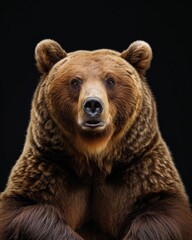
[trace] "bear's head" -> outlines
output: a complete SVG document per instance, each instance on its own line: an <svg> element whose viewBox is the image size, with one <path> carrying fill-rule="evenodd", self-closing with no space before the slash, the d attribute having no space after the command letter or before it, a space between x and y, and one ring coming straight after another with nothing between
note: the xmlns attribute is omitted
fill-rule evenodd
<svg viewBox="0 0 192 240"><path fill-rule="evenodd" d="M117 143L122 138L126 135L140 113L143 105L144 94L149 95L145 85L145 72L150 66L152 56L152 52L149 44L143 41L134 41L123 53L107 49L103 49L91 51L78 51L67 53L57 42L47 39L38 43L35 50L35 57L38 69L42 75L42 79L36 95L36 104L43 107L42 112L46 110L49 114L45 114L46 118L50 118L70 145L72 145L78 151L90 156L91 155L99 154ZM145 101L145 105L149 105ZM37 109L39 107L33 106Z"/></svg>

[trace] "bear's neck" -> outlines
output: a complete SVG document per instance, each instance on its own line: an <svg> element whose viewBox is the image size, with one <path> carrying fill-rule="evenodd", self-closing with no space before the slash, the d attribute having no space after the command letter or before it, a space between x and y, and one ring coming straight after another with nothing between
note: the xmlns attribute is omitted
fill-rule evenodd
<svg viewBox="0 0 192 240"><path fill-rule="evenodd" d="M86 156L73 147L71 143L65 137L53 122L48 121L51 126L53 127L51 131L44 127L39 123L34 126L30 123L28 131L28 141L26 141L26 149L31 149L33 154L37 157L43 161L49 161L50 163L54 163L64 168L68 167L72 169L73 168L78 175L91 175L95 172L99 171L106 175L110 173L113 167L119 164L119 163L128 164L137 159L137 160L142 157L147 149L153 147L159 137L159 133L151 129L147 134L148 138L142 131L138 132L135 130L138 129L139 123L142 119L139 120L136 125L135 123L132 127L122 139L119 143L110 143L110 147L108 146L101 154L95 155ZM39 125L41 130L40 132L34 129L39 129ZM133 137L135 133L135 139ZM58 138L54 138L55 135Z"/></svg>

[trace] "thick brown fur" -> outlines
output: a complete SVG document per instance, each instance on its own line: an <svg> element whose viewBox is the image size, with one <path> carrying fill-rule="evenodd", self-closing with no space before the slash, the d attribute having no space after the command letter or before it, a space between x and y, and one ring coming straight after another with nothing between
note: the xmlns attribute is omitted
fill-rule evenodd
<svg viewBox="0 0 192 240"><path fill-rule="evenodd" d="M152 50L148 43L141 41L135 41L122 53L106 49L91 51L79 51L66 53L58 43L50 39L39 42L34 52L38 67L42 77L34 94L31 110L31 117L28 129L24 148L22 153L12 170L6 187L0 196L0 240L54 240L58 239L112 240L192 240L192 218L191 207L181 179L175 165L168 147L162 137L158 125L155 99L147 83L145 75L150 66L152 58Z"/></svg>

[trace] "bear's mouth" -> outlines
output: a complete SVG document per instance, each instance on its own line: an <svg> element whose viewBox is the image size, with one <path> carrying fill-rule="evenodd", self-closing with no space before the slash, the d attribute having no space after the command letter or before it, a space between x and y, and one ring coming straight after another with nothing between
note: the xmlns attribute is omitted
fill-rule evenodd
<svg viewBox="0 0 192 240"><path fill-rule="evenodd" d="M103 127L105 125L104 122L98 120L92 119L90 120L88 120L83 123L83 127L88 128L96 128Z"/></svg>

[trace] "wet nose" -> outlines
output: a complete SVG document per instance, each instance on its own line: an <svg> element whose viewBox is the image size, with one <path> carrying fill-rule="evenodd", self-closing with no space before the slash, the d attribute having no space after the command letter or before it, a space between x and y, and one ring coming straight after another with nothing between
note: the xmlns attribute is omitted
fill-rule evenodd
<svg viewBox="0 0 192 240"><path fill-rule="evenodd" d="M84 110L85 113L92 117L94 117L100 114L103 110L103 108L101 100L98 98L94 98L90 97L86 99L83 106Z"/></svg>

